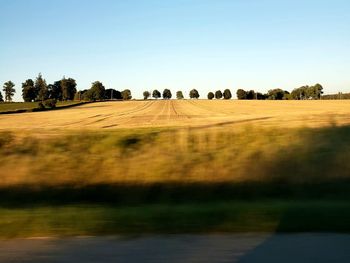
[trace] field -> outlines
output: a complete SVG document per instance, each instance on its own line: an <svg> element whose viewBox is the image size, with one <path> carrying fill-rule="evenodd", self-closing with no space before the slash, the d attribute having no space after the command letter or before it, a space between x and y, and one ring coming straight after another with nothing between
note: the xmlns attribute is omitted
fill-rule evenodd
<svg viewBox="0 0 350 263"><path fill-rule="evenodd" d="M159 232L163 233L182 232L307 231L328 231L349 232L350 168L350 103L346 101L261 101L153 100L149 101L105 102L88 104L64 110L6 115L0 115L0 157L1 161L0 178L0 236L6 237L21 236L98 234ZM75 223L80 216L84 217L84 224Z"/></svg>
<svg viewBox="0 0 350 263"><path fill-rule="evenodd" d="M31 110L39 107L37 102L14 102L12 103L0 103L0 113L3 112L13 111L22 110ZM60 102L62 101L58 101L56 107L58 108L62 107L76 104L77 102L66 101Z"/></svg>
<svg viewBox="0 0 350 263"><path fill-rule="evenodd" d="M163 127L190 127L224 125L250 124L269 125L288 127L313 127L326 126L333 123L344 124L350 124L350 102L346 101L230 101L221 100L217 101L199 100L161 100L157 101L150 100L146 101L108 102L89 104L62 111L29 113L10 116L0 116L0 130L26 130L31 131L36 129L45 130L89 129L110 130L118 128Z"/></svg>

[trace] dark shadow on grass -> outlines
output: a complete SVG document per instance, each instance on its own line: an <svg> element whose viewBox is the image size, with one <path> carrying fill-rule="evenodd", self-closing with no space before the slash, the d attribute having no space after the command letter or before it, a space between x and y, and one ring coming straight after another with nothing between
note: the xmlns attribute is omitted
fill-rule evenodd
<svg viewBox="0 0 350 263"><path fill-rule="evenodd" d="M0 188L0 206L6 207L52 205L81 204L81 203L96 204L111 204L121 206L129 205L166 204L181 204L197 202L218 202L235 201L239 200L244 201L255 201L275 199L288 200L350 200L350 180L339 180L330 182L301 184L267 183L258 183L254 182L240 183L173 183L137 184L102 184L87 186L80 186L68 185L56 187L50 186L42 187L22 185L24 186L6 187Z"/></svg>

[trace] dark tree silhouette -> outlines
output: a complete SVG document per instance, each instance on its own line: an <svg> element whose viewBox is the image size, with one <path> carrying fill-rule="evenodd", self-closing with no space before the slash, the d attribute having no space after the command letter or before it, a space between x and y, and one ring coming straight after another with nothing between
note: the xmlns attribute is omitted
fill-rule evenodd
<svg viewBox="0 0 350 263"><path fill-rule="evenodd" d="M215 93L215 98L217 99L221 99L222 97L223 96L221 91L219 90L218 89Z"/></svg>
<svg viewBox="0 0 350 263"><path fill-rule="evenodd" d="M207 96L208 99L211 100L215 97L213 92L209 92Z"/></svg>
<svg viewBox="0 0 350 263"><path fill-rule="evenodd" d="M102 100L104 99L105 92L105 88L101 82L97 81L96 81L92 83L92 87L84 94L84 99L87 100L91 101Z"/></svg>
<svg viewBox="0 0 350 263"><path fill-rule="evenodd" d="M223 93L223 98L227 100L232 98L232 95L230 90L229 89L225 89Z"/></svg>
<svg viewBox="0 0 350 263"><path fill-rule="evenodd" d="M132 98L131 91L128 89L126 89L121 92L123 100L131 100Z"/></svg>
<svg viewBox="0 0 350 263"><path fill-rule="evenodd" d="M144 100L147 100L150 96L151 95L149 91L145 91L143 92Z"/></svg>
<svg viewBox="0 0 350 263"><path fill-rule="evenodd" d="M14 90L15 85L12 81L8 81L6 82L5 82L3 86L3 90L5 97L5 101L7 102L11 102L15 92L15 88Z"/></svg>
<svg viewBox="0 0 350 263"><path fill-rule="evenodd" d="M161 97L161 93L157 90L154 90L152 94L152 97L156 99L160 98Z"/></svg>
<svg viewBox="0 0 350 263"><path fill-rule="evenodd" d="M184 97L182 91L177 91L176 94L176 98L179 99L184 99Z"/></svg>
<svg viewBox="0 0 350 263"><path fill-rule="evenodd" d="M25 102L31 102L36 100L37 95L35 91L34 82L32 79L28 79L23 83L22 84L22 97Z"/></svg>
<svg viewBox="0 0 350 263"><path fill-rule="evenodd" d="M170 90L168 89L164 89L163 94L163 99L171 99L172 95Z"/></svg>
<svg viewBox="0 0 350 263"><path fill-rule="evenodd" d="M189 94L189 96L191 99L195 98L193 99L198 99L200 96L197 90L196 89L192 89Z"/></svg>

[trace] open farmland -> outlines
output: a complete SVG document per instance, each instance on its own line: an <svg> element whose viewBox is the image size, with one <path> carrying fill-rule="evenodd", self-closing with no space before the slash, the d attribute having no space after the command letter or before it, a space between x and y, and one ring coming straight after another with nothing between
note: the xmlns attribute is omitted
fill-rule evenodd
<svg viewBox="0 0 350 263"><path fill-rule="evenodd" d="M252 124L257 123L272 126L270 125L289 127L313 127L326 126L330 124L350 124L350 101L231 101L221 100L217 101L199 100L148 100L145 101L105 102L88 104L69 109L55 111L39 112L0 116L0 130L40 131L49 130L94 129L103 130L121 128L162 127L189 127L238 124Z"/></svg>
<svg viewBox="0 0 350 263"><path fill-rule="evenodd" d="M350 231L349 225L350 173L350 103L346 101L232 101L182 100L151 100L147 101L99 102L62 110L6 115L0 115L0 157L1 161L0 178L0 236L78 235L153 232L183 232L308 231ZM83 212L85 224L76 224Z"/></svg>

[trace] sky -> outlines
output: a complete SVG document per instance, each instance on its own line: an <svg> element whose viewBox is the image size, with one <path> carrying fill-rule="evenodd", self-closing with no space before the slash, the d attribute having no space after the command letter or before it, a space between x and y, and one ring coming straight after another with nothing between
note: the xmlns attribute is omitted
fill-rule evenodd
<svg viewBox="0 0 350 263"><path fill-rule="evenodd" d="M11 79L16 85L15 100L21 101L21 83L42 73L48 84L60 79L64 76L76 79L79 90L90 88L93 81L100 80L106 88L113 88L118 90L131 89L133 97L141 99L143 91L170 89L174 97L176 90L182 90L186 97L191 89L196 88L204 99L209 91L221 90L229 88L234 94L238 88L266 92L270 89L279 88L290 90L304 85L323 84L325 93L350 92L350 1L344 0L163 0L0 0L0 84Z"/></svg>

